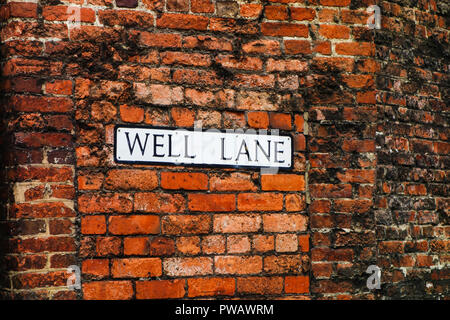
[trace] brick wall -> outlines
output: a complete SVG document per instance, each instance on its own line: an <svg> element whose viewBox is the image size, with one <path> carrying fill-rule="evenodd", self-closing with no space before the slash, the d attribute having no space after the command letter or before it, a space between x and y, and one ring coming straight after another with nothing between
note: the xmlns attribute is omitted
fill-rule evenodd
<svg viewBox="0 0 450 320"><path fill-rule="evenodd" d="M255 1L165 0L96 0L3 2L0 11L2 19L2 97L1 212L1 295L9 299L119 299L186 298L374 299L398 297L449 298L449 203L448 188L449 160L448 125L449 85L449 6L445 1L283 0ZM256 170L115 164L113 157L113 127L120 124L193 128L196 120L205 128L232 129L275 129L294 138L294 165L291 171L266 176ZM81 266L82 290L71 291L66 288L68 265ZM382 267L382 290L369 290L366 286L368 265ZM366 7L379 4L382 16L381 29L368 29ZM79 24L74 24L68 6L79 7Z"/></svg>
<svg viewBox="0 0 450 320"><path fill-rule="evenodd" d="M448 20L450 7L443 1L432 2L419 1L415 8L412 2L399 3L385 2L382 7L385 17L381 31L375 37L380 68L377 79L378 95L377 101L378 105L377 152L378 156L376 222L378 265L384 269L387 284L382 293L391 297L434 298L448 296L450 284L449 255L449 156L450 146L448 142L449 128L449 69L450 48L448 44ZM437 16L436 12L446 13L447 21L441 16ZM402 35L398 34L397 30L403 30Z"/></svg>

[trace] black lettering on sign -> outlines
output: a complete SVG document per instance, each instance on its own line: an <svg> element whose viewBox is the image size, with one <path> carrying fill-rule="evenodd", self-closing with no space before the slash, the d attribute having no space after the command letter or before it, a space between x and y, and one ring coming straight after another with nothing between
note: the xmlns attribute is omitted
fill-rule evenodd
<svg viewBox="0 0 450 320"><path fill-rule="evenodd" d="M141 148L142 155L144 155L145 150L149 134L150 133L146 133L145 142L143 147L138 134L135 135L135 137L132 147L131 145L129 137L129 132L125 132L126 137L127 139L128 145L130 152L131 155L133 155L134 149L137 141L139 145L140 150Z"/></svg>

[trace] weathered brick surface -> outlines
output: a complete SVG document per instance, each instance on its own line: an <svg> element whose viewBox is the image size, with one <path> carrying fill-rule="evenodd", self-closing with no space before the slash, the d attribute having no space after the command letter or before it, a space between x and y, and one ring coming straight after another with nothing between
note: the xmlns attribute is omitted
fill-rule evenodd
<svg viewBox="0 0 450 320"><path fill-rule="evenodd" d="M81 25L72 24L67 4L16 1L0 4L1 30L2 95L0 200L1 296L12 299L86 299L253 298L321 299L449 298L449 201L448 82L449 51L448 4L433 0L411 1L304 0L300 1L118 0L84 2L80 11ZM293 170L267 175L255 170L118 164L113 161L114 124L127 124L192 128L197 120L206 128L231 129L277 129L294 139ZM382 290L371 291L366 287L366 267L375 264L382 268ZM78 265L82 271L82 290L69 291L66 286L68 265ZM382 12L382 29L368 30L366 7L371 4L380 5Z"/></svg>
<svg viewBox="0 0 450 320"><path fill-rule="evenodd" d="M383 278L386 283L381 294L397 298L448 297L449 293L449 187L448 175L449 171L449 91L448 82L449 76L448 63L450 55L448 27L440 14L445 2L422 1L418 4L415 20L408 13L412 9L409 5L403 8L395 2L384 2L382 9L385 13L380 34L375 34L376 52L380 66L377 84L377 107L378 111L377 144L378 167L376 176L375 219L378 256L377 263L384 270ZM405 26L400 38L397 31L399 22Z"/></svg>

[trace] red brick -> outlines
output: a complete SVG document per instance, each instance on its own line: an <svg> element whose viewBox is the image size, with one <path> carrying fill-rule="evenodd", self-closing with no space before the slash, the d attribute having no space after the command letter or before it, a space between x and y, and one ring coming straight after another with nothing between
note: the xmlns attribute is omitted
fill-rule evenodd
<svg viewBox="0 0 450 320"><path fill-rule="evenodd" d="M249 126L255 128L259 128L264 129L268 128L269 124L269 117L267 112L263 112L253 111L255 112L251 112L247 113L247 117Z"/></svg>
<svg viewBox="0 0 450 320"><path fill-rule="evenodd" d="M358 92L356 95L356 101L359 103L375 104L376 102L376 95L375 91L369 91L367 92Z"/></svg>
<svg viewBox="0 0 450 320"><path fill-rule="evenodd" d="M56 185L51 187L52 197L62 199L74 199L75 191L74 187L69 185Z"/></svg>
<svg viewBox="0 0 450 320"><path fill-rule="evenodd" d="M210 105L210 104L214 103L215 97L214 93L206 91L206 92L188 88L185 91L185 96L188 101L195 105L206 106Z"/></svg>
<svg viewBox="0 0 450 320"><path fill-rule="evenodd" d="M213 13L215 9L214 6L213 2L210 0L191 0L191 11L195 13Z"/></svg>
<svg viewBox="0 0 450 320"><path fill-rule="evenodd" d="M292 212L293 211L304 211L306 208L306 203L305 198L303 195L293 194L286 194L285 197L285 205L286 211Z"/></svg>
<svg viewBox="0 0 450 320"><path fill-rule="evenodd" d="M104 234L106 231L106 221L104 216L88 216L86 217L82 217L81 222L81 232L84 234Z"/></svg>
<svg viewBox="0 0 450 320"><path fill-rule="evenodd" d="M60 236L56 237L34 238L27 238L15 243L10 250L14 253L16 252L27 253L35 253L48 251L49 252L64 252L75 251L75 247L76 249L74 238L70 237L62 237Z"/></svg>
<svg viewBox="0 0 450 320"><path fill-rule="evenodd" d="M353 169L349 169L342 173L337 173L337 175L338 179L342 182L353 183L375 183L375 170L367 170Z"/></svg>
<svg viewBox="0 0 450 320"><path fill-rule="evenodd" d="M426 195L427 193L427 189L425 185L423 184L408 184L406 190L407 194L412 195Z"/></svg>
<svg viewBox="0 0 450 320"><path fill-rule="evenodd" d="M269 58L267 62L267 68L266 66L267 71L278 71L282 72L287 71L294 71L303 72L307 70L308 66L306 62L298 60L293 59L285 60L277 60L270 58Z"/></svg>
<svg viewBox="0 0 450 320"><path fill-rule="evenodd" d="M109 275L109 260L107 259L87 259L89 260L84 260L82 263L82 274L85 275L101 278L106 277Z"/></svg>
<svg viewBox="0 0 450 320"><path fill-rule="evenodd" d="M96 238L96 251L97 255L102 256L115 255L119 255L121 252L121 239L116 237L100 237Z"/></svg>
<svg viewBox="0 0 450 320"><path fill-rule="evenodd" d="M157 33L141 32L139 35L141 44L146 46L163 47L181 47L181 37L179 34L165 33Z"/></svg>
<svg viewBox="0 0 450 320"><path fill-rule="evenodd" d="M211 236L207 236L203 237L201 245L202 247L202 252L205 254L217 254L224 253L225 251L225 243L226 241L224 236L218 235L209 235Z"/></svg>
<svg viewBox="0 0 450 320"><path fill-rule="evenodd" d="M348 199L346 200L335 200L335 210L338 212L360 213L364 213L369 211L372 205L372 201L370 200L352 200Z"/></svg>
<svg viewBox="0 0 450 320"><path fill-rule="evenodd" d="M163 256L168 255L172 255L175 251L175 241L172 239L164 237L154 237L150 240L149 247L149 254L157 256L161 255Z"/></svg>
<svg viewBox="0 0 450 320"><path fill-rule="evenodd" d="M352 0L320 0L320 4L326 6L346 6L350 5L351 1Z"/></svg>
<svg viewBox="0 0 450 320"><path fill-rule="evenodd" d="M195 53L170 52L169 52L162 52L161 55L161 61L163 64L174 65L200 66L206 67L210 65L211 63L210 57L207 55Z"/></svg>
<svg viewBox="0 0 450 320"><path fill-rule="evenodd" d="M174 122L176 126L183 127L193 127L195 118L195 115L193 111L188 109L182 108L172 108L171 113Z"/></svg>
<svg viewBox="0 0 450 320"><path fill-rule="evenodd" d="M188 48L195 48L203 50L222 51L232 51L233 47L232 43L230 40L223 38L219 38L211 36L199 35L197 36L185 36L183 39L183 47Z"/></svg>
<svg viewBox="0 0 450 320"><path fill-rule="evenodd" d="M184 197L180 194L156 193L136 193L135 196L134 207L135 211L141 212L160 213L177 213L185 211L185 201Z"/></svg>
<svg viewBox="0 0 450 320"><path fill-rule="evenodd" d="M185 12L189 11L189 0L167 0L166 5L168 11Z"/></svg>
<svg viewBox="0 0 450 320"><path fill-rule="evenodd" d="M288 54L309 54L312 52L311 49L311 45L310 41L306 40L285 40L284 43L285 53Z"/></svg>
<svg viewBox="0 0 450 320"><path fill-rule="evenodd" d="M261 88L273 88L275 84L275 77L272 75L266 75L244 74L235 74L234 80L232 84L232 85L240 87Z"/></svg>
<svg viewBox="0 0 450 320"><path fill-rule="evenodd" d="M345 26L337 25L320 25L319 30L319 34L324 37L330 39L348 39L350 36L350 28L349 28Z"/></svg>
<svg viewBox="0 0 450 320"><path fill-rule="evenodd" d="M194 211L201 211L218 212L222 211L226 212L235 210L235 195L229 194L189 194L188 197L189 206L189 210Z"/></svg>
<svg viewBox="0 0 450 320"><path fill-rule="evenodd" d="M291 18L292 20L305 21L310 21L314 20L316 13L315 9L307 8L291 7L290 10L291 14Z"/></svg>
<svg viewBox="0 0 450 320"><path fill-rule="evenodd" d="M331 228L335 226L335 224L332 217L329 215L312 215L311 218L311 223L310 223L312 228Z"/></svg>
<svg viewBox="0 0 450 320"><path fill-rule="evenodd" d="M143 216L135 215L129 216L111 216L109 219L109 232L112 234L122 235L143 234L156 234L160 232L160 220L158 216L148 215Z"/></svg>
<svg viewBox="0 0 450 320"><path fill-rule="evenodd" d="M294 252L298 250L298 238L296 234L278 234L276 237L275 248L277 252Z"/></svg>
<svg viewBox="0 0 450 320"><path fill-rule="evenodd" d="M176 243L176 248L179 253L186 255L195 255L201 252L200 243L200 238L196 236L191 236L189 237L181 237L177 238Z"/></svg>
<svg viewBox="0 0 450 320"><path fill-rule="evenodd" d="M70 134L62 133L40 133L34 132L32 133L18 132L14 134L15 142L18 145L22 145L26 147L42 147L46 146L53 147L70 147L72 144L72 137Z"/></svg>
<svg viewBox="0 0 450 320"><path fill-rule="evenodd" d="M283 205L283 198L282 194L270 193L264 193L260 194L252 193L243 193L238 195L238 211L278 211L282 209Z"/></svg>
<svg viewBox="0 0 450 320"><path fill-rule="evenodd" d="M256 22L249 20L242 20L238 21L234 19L228 18L211 18L210 23L209 30L212 31L232 33L241 34L257 34L259 31L259 26Z"/></svg>
<svg viewBox="0 0 450 320"><path fill-rule="evenodd" d="M265 22L261 24L261 31L263 35L268 36L284 36L299 37L303 37L308 38L308 26L301 24L277 23Z"/></svg>
<svg viewBox="0 0 450 320"><path fill-rule="evenodd" d="M262 258L259 256L217 256L214 261L215 267L215 272L218 274L255 274L261 272L262 268Z"/></svg>
<svg viewBox="0 0 450 320"><path fill-rule="evenodd" d="M242 50L247 53L258 53L263 54L278 55L281 53L280 48L280 44L278 41L272 40L256 40L243 44L242 46Z"/></svg>
<svg viewBox="0 0 450 320"><path fill-rule="evenodd" d="M273 251L274 249L274 236L272 235L255 235L252 240L252 244L253 248L256 252L264 252Z"/></svg>
<svg viewBox="0 0 450 320"><path fill-rule="evenodd" d="M333 272L331 263L316 263L312 264L312 271L314 275L314 277L318 278L322 277L329 278Z"/></svg>
<svg viewBox="0 0 450 320"><path fill-rule="evenodd" d="M331 280L321 280L313 283L314 284L310 287L312 292L321 293L337 293L350 292L353 290L352 285L350 282L344 281L334 282Z"/></svg>
<svg viewBox="0 0 450 320"><path fill-rule="evenodd" d="M285 277L285 292L288 293L294 293L301 294L308 293L309 291L309 277L305 276L288 276L290 277Z"/></svg>
<svg viewBox="0 0 450 320"><path fill-rule="evenodd" d="M362 140L351 139L347 140L344 140L342 147L343 150L349 152L357 151L362 153L367 152L374 152L375 150L375 145L374 141L370 140Z"/></svg>
<svg viewBox="0 0 450 320"><path fill-rule="evenodd" d="M246 57L248 56L237 58L231 55L220 55L216 57L216 62L225 68L236 69L255 71L262 69L263 63L260 58L254 57Z"/></svg>
<svg viewBox="0 0 450 320"><path fill-rule="evenodd" d="M304 216L300 214L263 214L263 220L264 230L267 232L284 232L305 231L307 226L308 219Z"/></svg>
<svg viewBox="0 0 450 320"><path fill-rule="evenodd" d="M285 130L291 130L292 127L291 122L291 116L288 114L279 113L275 113L271 112L270 115L270 127L273 128Z"/></svg>
<svg viewBox="0 0 450 320"><path fill-rule="evenodd" d="M157 176L155 171L145 170L121 169L115 169L109 171L106 177L105 182L105 188L111 190L151 190L157 187L158 183Z"/></svg>
<svg viewBox="0 0 450 320"><path fill-rule="evenodd" d="M130 28L136 27L141 28L152 28L154 16L150 13L137 11L133 10L99 10L98 15L100 23L110 26L119 25Z"/></svg>
<svg viewBox="0 0 450 320"><path fill-rule="evenodd" d="M67 219L54 219L56 220L51 220L49 223L49 230L51 235L72 234L75 228L74 222ZM93 227L94 231L98 232L102 232L103 227L100 222L99 229L98 227L94 225Z"/></svg>
<svg viewBox="0 0 450 320"><path fill-rule="evenodd" d="M221 233L236 233L255 232L259 230L261 225L261 217L258 215L248 215L238 214L228 215L220 214L214 216L214 231Z"/></svg>
<svg viewBox="0 0 450 320"><path fill-rule="evenodd" d="M76 215L75 211L62 202L51 202L49 203L34 203L36 204L25 203L15 204L12 209L11 218L44 218L67 217L75 217Z"/></svg>
<svg viewBox="0 0 450 320"><path fill-rule="evenodd" d="M5 17L3 18L8 19L9 17L24 18L37 18L37 4L35 3L13 2L9 2L5 8Z"/></svg>
<svg viewBox="0 0 450 320"><path fill-rule="evenodd" d="M403 253L404 251L404 243L401 241L384 241L379 243L378 248L380 254L384 254Z"/></svg>
<svg viewBox="0 0 450 320"><path fill-rule="evenodd" d="M303 257L297 254L293 255L289 254L290 255L280 255L275 256L264 256L264 271L271 274L290 273L296 274L301 273L304 269L303 265L307 262L309 266L309 260L303 256Z"/></svg>
<svg viewBox="0 0 450 320"><path fill-rule="evenodd" d="M55 80L52 82L47 82L45 86L45 90L47 94L71 95L72 93L72 81L70 80Z"/></svg>
<svg viewBox="0 0 450 320"><path fill-rule="evenodd" d="M244 294L252 294L265 295L280 294L283 289L283 279L280 277L249 277L245 278L237 278L237 292Z"/></svg>
<svg viewBox="0 0 450 320"><path fill-rule="evenodd" d="M416 258L416 266L419 267L429 267L433 266L433 258L432 256L424 255L417 255Z"/></svg>
<svg viewBox="0 0 450 320"><path fill-rule="evenodd" d="M124 122L137 123L142 122L144 119L144 109L135 106L121 105L120 108L120 112L121 118Z"/></svg>
<svg viewBox="0 0 450 320"><path fill-rule="evenodd" d="M165 234L200 234L209 233L211 220L210 216L204 215L171 215L165 216L162 220L162 232Z"/></svg>
<svg viewBox="0 0 450 320"><path fill-rule="evenodd" d="M224 174L210 177L210 190L213 191L256 191L256 186L252 180L250 175L236 172L237 173L232 173L228 175Z"/></svg>
<svg viewBox="0 0 450 320"><path fill-rule="evenodd" d="M375 49L374 44L366 42L347 42L345 43L337 43L335 46L335 50L337 54L346 55L372 56L375 54Z"/></svg>
<svg viewBox="0 0 450 320"><path fill-rule="evenodd" d="M287 20L288 18L288 14L287 7L283 6L265 6L264 9L265 15L267 19L272 20Z"/></svg>
<svg viewBox="0 0 450 320"><path fill-rule="evenodd" d="M328 41L315 41L313 44L313 51L324 55L331 55L331 43Z"/></svg>
<svg viewBox="0 0 450 320"><path fill-rule="evenodd" d="M78 188L81 190L99 190L103 183L103 178L104 178L103 174L99 173L91 174L78 172Z"/></svg>
<svg viewBox="0 0 450 320"><path fill-rule="evenodd" d="M67 21L71 13L68 9L70 7L62 6L45 6L42 10L42 15L45 20L56 21ZM91 23L95 21L95 11L89 8L80 8L80 22L91 22Z"/></svg>
<svg viewBox="0 0 450 320"><path fill-rule="evenodd" d="M52 287L52 286L56 287L65 285L69 274L64 271L53 271L55 272L37 273L24 273L16 275L12 277L12 281L14 284L15 288L20 289L29 289L39 287Z"/></svg>
<svg viewBox="0 0 450 320"><path fill-rule="evenodd" d="M206 30L209 22L209 19L206 17L194 15L182 14L175 14L165 13L157 19L156 23L157 27L164 28L178 29L197 30Z"/></svg>
<svg viewBox="0 0 450 320"><path fill-rule="evenodd" d="M320 248L312 248L311 251L311 257L312 261L337 261L352 262L354 257L354 253L352 249L340 249Z"/></svg>
<svg viewBox="0 0 450 320"><path fill-rule="evenodd" d="M200 257L196 258L166 258L163 262L164 274L170 276L188 276L205 275L212 274L212 258L206 257Z"/></svg>
<svg viewBox="0 0 450 320"><path fill-rule="evenodd" d="M136 299L161 299L180 298L184 297L185 293L185 279L177 279L175 280L165 280L143 281L136 281Z"/></svg>
<svg viewBox="0 0 450 320"><path fill-rule="evenodd" d="M354 65L354 61L352 58L348 58L326 57L315 57L317 58L313 58L312 62L313 66L321 70L325 71L331 67L338 69L343 71L352 72Z"/></svg>
<svg viewBox="0 0 450 320"><path fill-rule="evenodd" d="M124 254L127 255L144 255L148 253L149 249L149 239L146 237L130 237L124 239Z"/></svg>
<svg viewBox="0 0 450 320"><path fill-rule="evenodd" d="M308 252L309 250L310 244L309 246L310 239L309 241L310 236L308 235L299 235L298 238L299 246L301 251L304 252Z"/></svg>
<svg viewBox="0 0 450 320"><path fill-rule="evenodd" d="M192 278L188 280L188 296L191 297L229 296L234 295L235 291L235 280L232 278Z"/></svg>
<svg viewBox="0 0 450 320"><path fill-rule="evenodd" d="M296 134L294 138L294 150L297 151L302 151L306 150L306 140L304 135L302 134Z"/></svg>
<svg viewBox="0 0 450 320"><path fill-rule="evenodd" d="M261 176L261 186L262 190L267 191L303 191L305 188L305 181L303 175L287 174L277 174L273 175L269 174L265 174Z"/></svg>
<svg viewBox="0 0 450 320"><path fill-rule="evenodd" d="M303 132L304 130L304 119L302 115L295 115L295 117L294 121L295 127L297 132Z"/></svg>
<svg viewBox="0 0 450 320"><path fill-rule="evenodd" d="M130 213L132 210L132 202L130 194L120 194L116 193L114 194L106 194L102 195L96 194L84 194L78 197L78 208L80 212L85 213L109 213L113 212L124 213Z"/></svg>
<svg viewBox="0 0 450 320"><path fill-rule="evenodd" d="M331 184L311 184L310 187L311 196L317 198L348 198L352 196L352 189L351 185L347 184L339 184L335 185Z"/></svg>
<svg viewBox="0 0 450 320"><path fill-rule="evenodd" d="M174 189L195 190L208 190L208 176L203 173L195 173L173 172L161 172L161 187L165 189L169 189L176 190Z"/></svg>
<svg viewBox="0 0 450 320"><path fill-rule="evenodd" d="M248 236L244 235L231 235L227 237L227 253L248 253L250 250L251 245L250 244L250 240Z"/></svg>
<svg viewBox="0 0 450 320"><path fill-rule="evenodd" d="M133 294L133 289L131 281L97 281L95 282L83 283L83 295L84 299L89 300L128 300L132 298Z"/></svg>
<svg viewBox="0 0 450 320"><path fill-rule="evenodd" d="M15 77L17 78L9 79L5 79L3 83L3 89L6 91L22 92L35 93L41 93L42 89L42 84L38 83L37 79L31 79L20 77Z"/></svg>
<svg viewBox="0 0 450 320"><path fill-rule="evenodd" d="M8 178L12 181L18 182L27 181L31 181L36 180L42 182L69 182L73 181L73 169L70 167L44 167L26 166L22 166L14 170L10 170L8 173Z"/></svg>
<svg viewBox="0 0 450 320"><path fill-rule="evenodd" d="M240 15L241 17L254 18L258 17L261 13L263 8L261 4L255 3L245 3L240 5Z"/></svg>
<svg viewBox="0 0 450 320"><path fill-rule="evenodd" d="M113 259L112 262L111 273L114 278L127 278L134 277L132 278L151 277L157 277L162 275L162 269L161 260L158 258L131 258L127 259Z"/></svg>

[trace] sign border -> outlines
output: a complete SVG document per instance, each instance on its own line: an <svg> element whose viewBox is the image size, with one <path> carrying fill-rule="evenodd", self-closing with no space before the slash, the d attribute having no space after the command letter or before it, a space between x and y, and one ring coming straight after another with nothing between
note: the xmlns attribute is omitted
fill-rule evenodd
<svg viewBox="0 0 450 320"><path fill-rule="evenodd" d="M174 130L181 129L194 132L195 128L176 127L168 126L147 126L143 125L121 124L116 124L114 127L114 144L113 148L114 158L114 162L120 164L150 165L184 167L209 168L224 168L247 169L255 170L268 169L276 168L281 171L292 171L294 167L294 139L291 135L287 134L281 134L278 136L289 137L291 140L291 165L288 167L272 167L256 166L234 165L229 165L219 164L215 165L211 164L189 164L183 163L179 164L163 162L142 161L117 160L117 130L120 128L153 129L161 129ZM227 133L225 129L214 129L223 133ZM202 132L206 131L211 128L206 129L202 129ZM258 129L255 129L258 133ZM243 134L248 134L244 132Z"/></svg>

